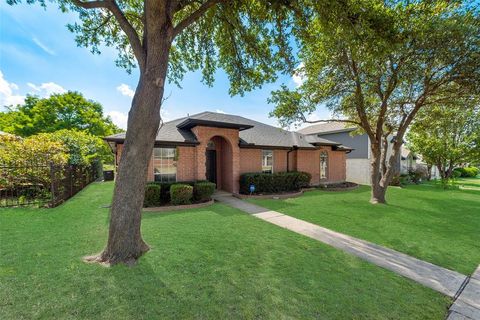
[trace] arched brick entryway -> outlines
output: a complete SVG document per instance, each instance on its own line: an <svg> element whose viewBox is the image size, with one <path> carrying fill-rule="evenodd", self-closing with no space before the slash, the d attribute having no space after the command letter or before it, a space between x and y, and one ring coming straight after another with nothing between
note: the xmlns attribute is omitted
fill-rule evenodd
<svg viewBox="0 0 480 320"><path fill-rule="evenodd" d="M238 144L239 138L238 129L207 127L197 126L192 129L200 143L196 148L197 154L197 180L204 180L211 176L207 171L208 150L215 149L216 159L216 178L217 188L223 190L234 193L238 193L239 187L239 149Z"/></svg>
<svg viewBox="0 0 480 320"><path fill-rule="evenodd" d="M218 189L230 191L233 190L233 159L232 146L225 138L218 136L214 136L207 145L206 152L206 176L208 181L214 179Z"/></svg>

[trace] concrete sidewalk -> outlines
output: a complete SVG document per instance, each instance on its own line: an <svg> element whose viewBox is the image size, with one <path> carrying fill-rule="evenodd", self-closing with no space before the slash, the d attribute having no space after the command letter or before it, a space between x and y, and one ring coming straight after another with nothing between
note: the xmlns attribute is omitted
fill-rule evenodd
<svg viewBox="0 0 480 320"><path fill-rule="evenodd" d="M215 200L241 210L268 222L314 239L354 255L360 258L387 269L429 287L450 297L454 298L467 280L467 276L415 258L399 252L359 239L330 230L308 222L274 211L260 207L234 197L231 194L221 193L214 196Z"/></svg>
<svg viewBox="0 0 480 320"><path fill-rule="evenodd" d="M449 313L447 320L480 320L480 265L473 274L450 308Z"/></svg>

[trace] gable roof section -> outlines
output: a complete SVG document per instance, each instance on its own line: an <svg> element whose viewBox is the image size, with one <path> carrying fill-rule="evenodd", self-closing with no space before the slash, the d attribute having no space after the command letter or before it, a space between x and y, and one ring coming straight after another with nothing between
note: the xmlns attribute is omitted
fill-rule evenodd
<svg viewBox="0 0 480 320"><path fill-rule="evenodd" d="M199 143L197 139L190 129L196 125L239 129L240 147L255 147L288 148L295 147L313 149L316 145L339 146L341 144L317 137L315 141L301 133L289 131L239 116L212 112L203 112L197 114L167 122L157 131L156 143L172 144L195 145ZM106 141L122 142L125 138L125 132L105 137Z"/></svg>
<svg viewBox="0 0 480 320"><path fill-rule="evenodd" d="M337 122L331 121L333 122L327 122L315 124L299 130L297 131L305 135L318 134L320 135L341 132L348 132L353 131L357 128L351 127L347 127L347 124L342 122Z"/></svg>

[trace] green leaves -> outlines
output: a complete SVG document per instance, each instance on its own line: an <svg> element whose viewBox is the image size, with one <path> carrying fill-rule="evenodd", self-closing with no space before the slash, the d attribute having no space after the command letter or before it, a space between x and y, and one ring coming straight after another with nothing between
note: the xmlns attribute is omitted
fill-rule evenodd
<svg viewBox="0 0 480 320"><path fill-rule="evenodd" d="M52 132L63 129L75 129L87 132L96 136L105 136L122 131L112 123L111 119L103 114L102 106L98 103L84 98L83 95L77 92L69 92L64 94L54 94L47 98L40 98L33 96L27 96L24 104L9 108L7 112L0 112L0 130L24 137L44 132Z"/></svg>
<svg viewBox="0 0 480 320"><path fill-rule="evenodd" d="M445 169L457 166L463 163L471 163L475 164L480 163L480 108L477 100L466 101L461 99L454 104L435 105L420 112L417 119L411 128L407 136L409 143L411 149L422 155L424 161L430 164L439 166Z"/></svg>
<svg viewBox="0 0 480 320"><path fill-rule="evenodd" d="M388 2L364 0L343 2L319 1L313 4L313 19L307 24L297 23L295 31L299 38L301 50L299 54L304 66L305 80L302 85L294 90L281 90L273 93L271 101L277 105L273 113L284 125L297 122L316 109L320 104L325 104L336 114L361 124L374 140L377 136L376 127L381 127L381 133L392 130L403 134L419 109L438 100L451 101L480 93L480 21L478 8L468 6L468 2L424 1L406 3L399 1Z"/></svg>
<svg viewBox="0 0 480 320"><path fill-rule="evenodd" d="M302 13L296 1L283 1L273 0L268 2L256 0L230 1L175 1L162 4L164 11L152 12L157 17L156 26L148 26L145 7L150 1L131 0L121 1L105 1L57 0L56 2L62 11L76 11L80 17L78 22L68 25L68 29L75 34L75 40L79 46L90 48L92 53L100 54L103 46L116 48L118 55L115 63L129 72L135 67L145 62L144 57L149 51L148 35L152 37L174 37L169 55L168 80L178 85L187 71L201 70L204 83L211 86L214 81L216 71L221 68L227 73L231 84L230 94L239 94L260 87L263 83L275 81L278 71L285 72L292 70L294 63L291 46L293 25L292 9L295 5L297 14ZM208 9L193 20L198 10L208 4ZM39 3L45 6L45 0L27 0L27 3ZM174 31L183 21L188 21L181 30ZM16 4L19 0L9 0L8 4ZM159 66L148 66L153 69Z"/></svg>
<svg viewBox="0 0 480 320"><path fill-rule="evenodd" d="M175 40L170 54L169 79L178 84L186 72L201 69L203 76L203 81L208 85L213 85L215 73L220 67L227 73L231 84L230 94L240 94L260 86L265 82L270 82L276 79L278 70L288 71L293 67L293 61L289 41L290 32L289 27L289 15L286 8L274 11L265 3L261 1L225 1L212 8L195 23L186 28ZM176 14L180 17L186 16L193 8L187 8Z"/></svg>

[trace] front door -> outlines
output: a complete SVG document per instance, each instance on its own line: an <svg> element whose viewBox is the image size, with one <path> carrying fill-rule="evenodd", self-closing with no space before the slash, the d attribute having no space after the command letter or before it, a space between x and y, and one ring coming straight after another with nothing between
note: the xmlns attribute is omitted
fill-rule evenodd
<svg viewBox="0 0 480 320"><path fill-rule="evenodd" d="M207 150L206 153L206 176L207 180L213 183L217 183L217 179L216 174L217 170L216 159L216 150Z"/></svg>

